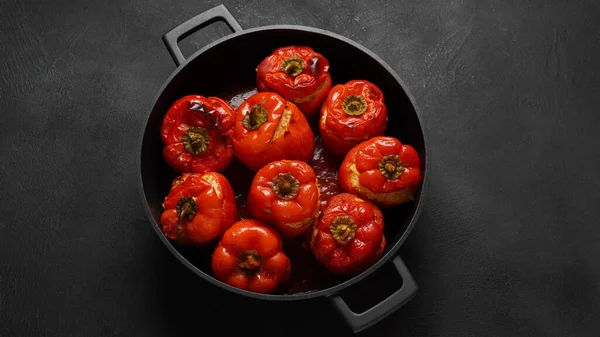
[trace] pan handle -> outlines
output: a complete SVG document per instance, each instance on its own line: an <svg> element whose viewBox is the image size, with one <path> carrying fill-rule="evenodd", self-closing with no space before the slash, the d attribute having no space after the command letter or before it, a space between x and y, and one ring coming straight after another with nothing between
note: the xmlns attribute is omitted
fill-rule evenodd
<svg viewBox="0 0 600 337"><path fill-rule="evenodd" d="M395 292L381 302L361 313L356 313L350 309L340 295L335 295L330 298L336 308L341 314L352 329L356 333L365 329L387 317L409 301L417 293L418 286L400 257L396 256L393 260L393 264L403 280L402 286Z"/></svg>
<svg viewBox="0 0 600 337"><path fill-rule="evenodd" d="M165 34L164 34L162 38L166 46L176 65L178 66L185 62L185 58L182 53L178 45L178 42L200 29L214 22L219 21L225 22L230 29L235 33L243 30L238 22L224 5L219 5L200 14L184 22Z"/></svg>

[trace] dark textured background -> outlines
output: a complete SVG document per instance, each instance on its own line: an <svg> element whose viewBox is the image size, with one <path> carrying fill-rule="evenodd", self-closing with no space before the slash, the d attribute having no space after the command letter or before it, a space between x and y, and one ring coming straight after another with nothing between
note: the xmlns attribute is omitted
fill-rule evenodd
<svg viewBox="0 0 600 337"><path fill-rule="evenodd" d="M301 24L331 30L360 42L386 60L406 83L418 101L430 142L432 168L424 214L400 252L421 288L419 294L409 304L361 336L597 336L600 332L600 131L600 25L599 1L434 1L430 0L382 1L233 1L224 2L245 29L270 24ZM258 330L273 336L349 336L349 329L328 302L319 300L297 303L264 303L237 297L209 285L179 264L162 245L146 219L138 194L136 175L137 139L155 93L175 67L159 37L177 24L221 2L175 1L0 1L0 150L2 155L0 175L0 336L114 336L223 335L228 328L242 334ZM228 32L223 24L211 26L183 42L187 54Z"/></svg>

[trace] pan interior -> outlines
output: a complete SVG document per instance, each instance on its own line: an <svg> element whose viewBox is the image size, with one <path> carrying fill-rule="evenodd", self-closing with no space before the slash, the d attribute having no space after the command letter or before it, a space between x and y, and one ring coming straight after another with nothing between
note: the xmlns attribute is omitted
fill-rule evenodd
<svg viewBox="0 0 600 337"><path fill-rule="evenodd" d="M357 79L367 80L377 85L383 92L388 110L388 124L386 134L397 138L402 142L413 146L419 153L425 166L424 140L417 114L409 98L396 78L379 62L367 53L347 42L320 32L281 28L255 31L228 38L196 55L179 71L173 76L160 95L149 117L143 137L141 153L141 178L143 191L156 229L159 223L162 210L162 201L167 194L172 181L177 175L162 159L162 145L159 134L160 127L163 116L173 102L184 95L199 94L205 96L215 96L228 100L236 107L246 97L255 92L256 66L277 47L293 45L308 45L329 60L334 85ZM349 279L334 277L323 271L299 245L289 244L298 247L290 252L293 270L298 272L311 271L309 275L317 275L316 280L308 280L303 288L290 289L291 293L326 289L344 282ZM415 212L420 197L420 190L415 201L396 208L384 210L385 220L386 252L397 250ZM199 275L211 278L210 257L214 245L201 249L186 249L172 246L189 262L189 266ZM240 163L235 163L224 173L228 178L237 177L233 183L236 194L243 198L251 181L251 174ZM302 263L294 264L296 254L302 259ZM168 246L172 243L163 240Z"/></svg>

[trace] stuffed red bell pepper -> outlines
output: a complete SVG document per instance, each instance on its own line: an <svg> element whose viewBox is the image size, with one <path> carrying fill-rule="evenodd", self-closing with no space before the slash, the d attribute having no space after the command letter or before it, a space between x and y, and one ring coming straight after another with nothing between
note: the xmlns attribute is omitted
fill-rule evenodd
<svg viewBox="0 0 600 337"><path fill-rule="evenodd" d="M283 160L269 163L257 172L252 183L248 197L248 207L253 216L266 223L274 224L284 237L295 237L305 232L318 217L320 204L319 197L319 189L314 170L306 163L299 161Z"/></svg>
<svg viewBox="0 0 600 337"><path fill-rule="evenodd" d="M226 102L216 97L205 97L198 95L190 95L177 100L170 108L163 119L161 127L161 137L164 144L163 156L166 161L174 170L184 173L190 173L219 172L223 170L231 163L233 156L232 142L227 135L230 134L235 121L234 109Z"/></svg>
<svg viewBox="0 0 600 337"><path fill-rule="evenodd" d="M282 250L282 243L280 237L275 231L256 220L249 219L239 221L226 231L214 252L212 258L212 269L217 279L237 288L260 293L271 293L288 280L291 272L291 264L287 256Z"/></svg>
<svg viewBox="0 0 600 337"><path fill-rule="evenodd" d="M382 254L386 244L383 233L384 225L383 214L376 205L355 195L347 193L341 193L331 198L323 209L318 224L314 227L311 240L311 247L315 257L332 273L340 275L354 275L366 269L375 262Z"/></svg>
<svg viewBox="0 0 600 337"><path fill-rule="evenodd" d="M257 171L265 165L271 162L286 159L310 162L315 148L314 135L306 119L293 103L287 101L275 93L264 92L252 95L238 107L236 114L236 120L233 132L233 146L236 157L246 166L253 171Z"/></svg>
<svg viewBox="0 0 600 337"><path fill-rule="evenodd" d="M226 178L218 173L211 172L200 174L184 174L178 177L173 181L171 189L163 203L164 210L160 220L163 233L170 239L182 245L191 246L201 246L221 236L235 221L237 215L235 197L232 189Z"/></svg>
<svg viewBox="0 0 600 337"><path fill-rule="evenodd" d="M257 88L261 91L278 93L285 99L294 103L308 119L317 114L332 85L332 80L329 71L329 62L320 54L308 47L302 46L291 46L276 49L273 53L263 60L257 68Z"/></svg>
<svg viewBox="0 0 600 337"><path fill-rule="evenodd" d="M391 137L375 137L356 146L347 154L340 168L339 177L340 186L347 192L355 194L371 201L383 207L389 207L401 204L414 199L414 193L419 186L421 181L420 159L415 149L409 145L403 145L398 139Z"/></svg>
<svg viewBox="0 0 600 337"><path fill-rule="evenodd" d="M387 110L382 91L372 83L365 80L354 80L344 84L338 84L331 90L321 110L319 125L320 132L325 146L328 150L338 156L342 157L354 146L372 137L383 135L386 129L387 121Z"/></svg>

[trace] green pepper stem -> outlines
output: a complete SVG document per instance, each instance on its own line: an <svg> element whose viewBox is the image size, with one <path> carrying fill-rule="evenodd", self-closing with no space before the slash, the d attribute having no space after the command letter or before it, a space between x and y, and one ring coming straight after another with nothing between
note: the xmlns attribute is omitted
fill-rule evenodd
<svg viewBox="0 0 600 337"><path fill-rule="evenodd" d="M182 138L182 142L186 151L192 154L199 154L204 152L208 149L209 143L209 137L208 133L206 129L201 127L193 127L188 129Z"/></svg>
<svg viewBox="0 0 600 337"><path fill-rule="evenodd" d="M249 113L245 115L243 122L242 122L245 127L251 130L255 130L259 128L263 124L267 121L268 111L263 107L261 103L259 103L252 106Z"/></svg>
<svg viewBox="0 0 600 337"><path fill-rule="evenodd" d="M296 57L291 57L284 59L281 63L280 67L282 71L293 77L297 76L302 73L303 70L305 65L304 66L304 61L302 58Z"/></svg>
<svg viewBox="0 0 600 337"><path fill-rule="evenodd" d="M263 263L262 258L256 250L247 250L240 254L237 261L237 265L238 269L247 274L254 274L258 272L261 268Z"/></svg>
<svg viewBox="0 0 600 337"><path fill-rule="evenodd" d="M178 202L176 206L176 210L179 215L180 221L183 219L191 220L198 211L198 206L193 197L182 197Z"/></svg>
<svg viewBox="0 0 600 337"><path fill-rule="evenodd" d="M345 97L342 103L342 108L344 112L348 115L353 116L357 116L361 115L367 111L368 105L366 101L362 96L356 95L350 95Z"/></svg>
<svg viewBox="0 0 600 337"><path fill-rule="evenodd" d="M297 196L299 188L300 183L292 174L288 173L281 173L274 178L271 183L271 187L277 196L282 199L291 199Z"/></svg>
<svg viewBox="0 0 600 337"><path fill-rule="evenodd" d="M389 179L397 179L405 170L403 164L398 155L386 155L381 160L378 165L379 169L383 176Z"/></svg>
<svg viewBox="0 0 600 337"><path fill-rule="evenodd" d="M355 237L357 225L353 221L349 216L337 216L329 227L329 229L333 237L338 244L343 246L347 244L351 240Z"/></svg>

